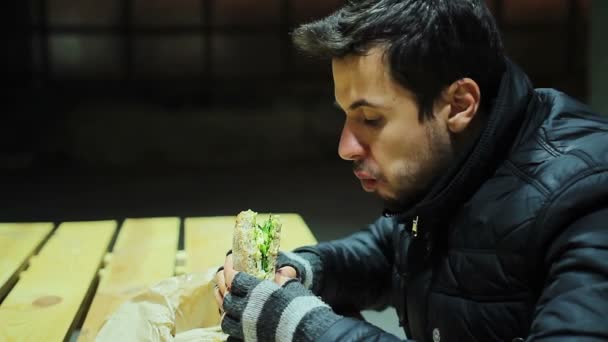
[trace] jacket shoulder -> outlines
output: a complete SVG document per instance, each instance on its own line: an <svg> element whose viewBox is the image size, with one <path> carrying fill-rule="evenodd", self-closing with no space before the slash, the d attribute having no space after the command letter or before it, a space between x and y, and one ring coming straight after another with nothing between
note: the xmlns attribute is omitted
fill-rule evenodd
<svg viewBox="0 0 608 342"><path fill-rule="evenodd" d="M550 196L562 190L578 179L608 169L608 117L592 112L588 106L560 92L550 89L538 89L536 93L536 105L530 107L527 116L530 133L517 143L508 160L523 173L536 181L536 185L546 194Z"/></svg>
<svg viewBox="0 0 608 342"><path fill-rule="evenodd" d="M539 247L545 246L568 224L594 211L597 207L608 203L608 117L595 113L586 105L560 92L550 89L541 89L536 91L538 102L527 115L531 117L541 118L531 134L517 144L508 160L519 175L544 195L535 214L536 231L543 232L534 237Z"/></svg>

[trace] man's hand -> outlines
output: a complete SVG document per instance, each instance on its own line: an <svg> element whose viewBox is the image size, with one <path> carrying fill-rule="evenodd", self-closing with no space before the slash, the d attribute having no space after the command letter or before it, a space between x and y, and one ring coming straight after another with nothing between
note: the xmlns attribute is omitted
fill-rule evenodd
<svg viewBox="0 0 608 342"><path fill-rule="evenodd" d="M278 269L277 269L275 278L275 282L277 282L277 284L282 285L281 281L286 282L282 280L287 277L287 280L291 279L298 278L296 269L290 266L285 266Z"/></svg>
<svg viewBox="0 0 608 342"><path fill-rule="evenodd" d="M216 298L222 316L221 323L223 331L233 338L243 339L247 341L264 341L273 339L279 342L296 339L304 341L314 341L341 317L335 314L328 305L323 302L299 282L295 268L288 266L279 269L276 273L274 281L262 281L248 274L234 270L230 253L226 257L225 265L216 273Z"/></svg>
<svg viewBox="0 0 608 342"><path fill-rule="evenodd" d="M277 260L277 267L282 275L288 276L290 278L296 278L308 289L313 290L314 278L315 277L313 268L308 257L311 253L279 252Z"/></svg>
<svg viewBox="0 0 608 342"><path fill-rule="evenodd" d="M232 253L230 250L226 257L224 265L218 269L215 278L216 287L215 288L215 296L218 306L220 309L220 314L223 314L223 299L230 290L232 286L232 282L238 271L234 270L233 265ZM297 272L292 266L285 266L276 271L274 282L278 285L281 286L289 280L297 277Z"/></svg>

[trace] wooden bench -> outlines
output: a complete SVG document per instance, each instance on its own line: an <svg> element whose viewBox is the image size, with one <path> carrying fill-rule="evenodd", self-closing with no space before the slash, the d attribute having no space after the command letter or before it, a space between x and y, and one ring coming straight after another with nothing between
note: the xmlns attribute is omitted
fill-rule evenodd
<svg viewBox="0 0 608 342"><path fill-rule="evenodd" d="M80 329L77 341L93 341L106 317L116 310L120 304L161 280L179 274L203 271L223 263L225 253L231 246L235 217L203 217L199 218L161 218L127 219L120 225L117 221L72 222L61 223L56 227L50 223L20 224L0 224L0 341L63 341L74 337ZM304 245L315 244L316 240L302 218L296 214L280 214L283 223L282 250L289 250ZM182 232L185 250L178 250L178 242Z"/></svg>

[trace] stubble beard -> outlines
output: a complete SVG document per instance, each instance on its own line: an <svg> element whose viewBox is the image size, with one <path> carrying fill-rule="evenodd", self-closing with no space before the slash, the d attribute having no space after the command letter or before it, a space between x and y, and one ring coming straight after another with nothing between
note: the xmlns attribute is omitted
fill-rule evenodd
<svg viewBox="0 0 608 342"><path fill-rule="evenodd" d="M407 161L395 167L392 171L396 180L395 191L391 198L383 198L385 209L392 212L403 212L410 208L423 199L428 192L433 183L440 177L454 159L455 154L453 137L446 131L442 131L440 126L434 121L429 121L426 127L426 131L428 142L428 148L421 150L413 160Z"/></svg>

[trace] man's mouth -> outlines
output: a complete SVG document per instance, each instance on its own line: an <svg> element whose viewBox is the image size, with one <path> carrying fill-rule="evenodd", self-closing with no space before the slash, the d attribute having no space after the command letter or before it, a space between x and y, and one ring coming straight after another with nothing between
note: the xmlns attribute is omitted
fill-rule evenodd
<svg viewBox="0 0 608 342"><path fill-rule="evenodd" d="M354 172L355 176L361 180L375 180L375 177L374 177L370 174L364 171L360 170L355 170Z"/></svg>
<svg viewBox="0 0 608 342"><path fill-rule="evenodd" d="M355 176L359 179L362 185L363 189L367 192L374 192L377 188L378 184L378 180L370 174L364 171L359 170L355 170L354 172Z"/></svg>

